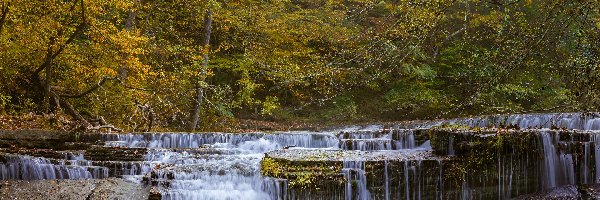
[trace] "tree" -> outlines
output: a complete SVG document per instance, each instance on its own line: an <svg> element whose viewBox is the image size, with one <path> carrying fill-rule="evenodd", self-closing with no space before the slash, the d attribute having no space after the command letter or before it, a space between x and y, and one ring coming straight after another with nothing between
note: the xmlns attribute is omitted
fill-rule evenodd
<svg viewBox="0 0 600 200"><path fill-rule="evenodd" d="M200 81L196 81L195 88L196 96L194 100L195 106L190 124L190 131L194 131L198 123L200 113L203 100L204 100L204 87L199 84L203 83L206 78L209 58L210 43L210 39L212 28L212 9L210 4L206 13L204 20L204 30L202 46L204 57L202 65Z"/></svg>
<svg viewBox="0 0 600 200"><path fill-rule="evenodd" d="M35 2L14 0L9 3L11 15L6 16L4 24L4 31L0 45L4 53L0 55L3 68L3 79L13 78L14 88L10 88L7 93L16 96L23 96L20 100L31 99L38 103L39 108L49 108L52 103L55 112L61 108L78 120L88 125L87 120L76 110L77 105L84 102L90 105L85 108L92 108L104 103L88 97L94 90L101 88L108 90L104 84L108 80L118 80L122 83L127 82L126 77L117 77L117 68L126 67L137 80L143 80L143 76L139 72L146 68L136 57L143 52L138 45L145 40L141 36L123 31L118 23L119 16L114 16L105 11L117 13L122 12L131 5L124 3L117 3L99 0L63 2L51 1ZM111 87L116 93L124 88ZM44 72L44 77L39 73Z"/></svg>

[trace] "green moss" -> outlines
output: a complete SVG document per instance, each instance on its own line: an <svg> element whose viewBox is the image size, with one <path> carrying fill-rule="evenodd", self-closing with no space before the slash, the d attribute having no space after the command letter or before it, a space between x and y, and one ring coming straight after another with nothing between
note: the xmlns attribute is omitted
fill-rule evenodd
<svg viewBox="0 0 600 200"><path fill-rule="evenodd" d="M267 157L265 157L261 162L261 171L262 175L267 176L278 177L282 169L278 162L277 163L274 159Z"/></svg>
<svg viewBox="0 0 600 200"><path fill-rule="evenodd" d="M440 155L447 155L449 146L450 139L452 138L453 148L455 153L454 162L448 164L444 174L450 179L454 180L458 184L464 180L467 174L479 174L483 175L497 172L498 168L498 161L506 156L515 157L529 155L533 157L539 154L537 146L539 145L539 135L532 131L519 131L503 129L454 129L462 126L451 126L454 128L443 128L437 128L428 130L428 134L431 140L431 144L435 154Z"/></svg>
<svg viewBox="0 0 600 200"><path fill-rule="evenodd" d="M314 160L306 161L292 161L267 157L265 157L261 162L261 171L262 175L278 178L288 179L290 188L318 188L327 182L322 182L316 183L316 180L324 180L336 182L341 178L339 174L342 168L342 162L326 161L318 161Z"/></svg>
<svg viewBox="0 0 600 200"><path fill-rule="evenodd" d="M296 178L289 181L289 187L294 188L299 188L297 187L304 188L305 188L311 185L315 182L316 178L315 174L311 172L303 172L305 173L300 173L296 174Z"/></svg>

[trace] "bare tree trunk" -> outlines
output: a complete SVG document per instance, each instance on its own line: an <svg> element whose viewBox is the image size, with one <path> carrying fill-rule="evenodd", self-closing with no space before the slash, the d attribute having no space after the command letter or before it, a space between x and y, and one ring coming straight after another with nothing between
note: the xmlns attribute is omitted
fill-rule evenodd
<svg viewBox="0 0 600 200"><path fill-rule="evenodd" d="M45 97L43 102L44 110L47 113L51 112L50 105L52 99L51 88L52 72L51 68L53 57L53 50L52 46L54 45L55 41L54 37L51 37L47 51L47 54L43 65L45 70L45 78L44 85L43 85Z"/></svg>
<svg viewBox="0 0 600 200"><path fill-rule="evenodd" d="M134 23L133 21L136 14L133 12L132 11L128 11L128 17L126 23L125 28L127 31L131 31L132 27Z"/></svg>
<svg viewBox="0 0 600 200"><path fill-rule="evenodd" d="M210 37L212 29L212 10L209 4L208 10L204 19L204 39L202 45L203 50L204 54L203 67L202 66L201 76L202 76L200 81L204 81L206 77L206 74L208 66L209 50L208 52L210 41ZM199 120L199 116L204 97L204 88L200 86L200 84L196 82L195 89L196 94L194 100L195 106L194 110L192 114L192 119L190 125L190 131L194 131L196 128Z"/></svg>
<svg viewBox="0 0 600 200"><path fill-rule="evenodd" d="M71 104L65 101L59 101L61 107L65 108L66 113L68 114L84 125L86 127L90 127L91 125ZM52 95L58 96L56 94L52 92ZM58 98L57 96L56 98Z"/></svg>
<svg viewBox="0 0 600 200"><path fill-rule="evenodd" d="M51 105L52 100L51 89L52 71L52 69L51 65L50 65L45 68L45 75L46 79L45 90L46 97L44 101L45 101L45 109L47 113L53 112L52 111Z"/></svg>
<svg viewBox="0 0 600 200"><path fill-rule="evenodd" d="M125 28L127 31L131 31L131 30L135 23L135 17L137 16L137 12L130 10L129 12L128 10L128 15L126 23ZM135 5L138 5L136 4L140 1L135 1Z"/></svg>

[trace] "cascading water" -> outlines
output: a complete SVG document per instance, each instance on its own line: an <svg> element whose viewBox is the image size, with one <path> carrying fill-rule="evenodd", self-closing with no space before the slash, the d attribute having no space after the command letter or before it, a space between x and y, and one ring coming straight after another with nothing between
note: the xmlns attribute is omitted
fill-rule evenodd
<svg viewBox="0 0 600 200"><path fill-rule="evenodd" d="M411 149L416 147L417 143L412 129L392 129L394 130L382 131L364 131L344 132L339 135L340 142L339 148L345 150L358 150L365 151L384 150L388 150Z"/></svg>
<svg viewBox="0 0 600 200"><path fill-rule="evenodd" d="M340 185L325 188L331 191L332 199L476 199L490 198L507 199L520 195L561 186L585 183L600 183L600 159L600 130L600 120L593 115L567 114L497 116L453 120L430 123L420 127L430 127L434 124L458 124L475 127L512 126L523 128L545 128L525 132L535 134L531 155L517 155L508 153L497 160L491 170L478 174L471 174L458 180L448 180L448 173L453 173L452 163L446 160L458 159L465 150L460 145L465 144L464 135L450 134L443 146L443 155L456 155L439 159L421 160L420 155L401 160L382 156L380 160L364 160L362 156L371 153L410 155L420 151L431 152L433 143L429 141L430 133L421 129L385 129L380 126L372 126L365 129L351 128L336 132L296 132L232 134L224 133L168 133L104 134L105 148L126 149L133 151L141 150L143 157L132 161L110 161L99 165L98 161L84 160L84 154L71 154L49 158L8 154L0 165L0 179L75 179L104 178L109 176L116 176L158 187L163 199L301 199L313 191L288 190L288 181L280 178L265 177L261 175L261 162L265 153L275 150L316 148L330 152L355 152L356 157L335 161L343 166L337 177L343 177L344 181L337 180ZM558 127L587 130L578 132L576 136L554 130L546 129ZM481 137L494 137L498 134L488 134Z"/></svg>
<svg viewBox="0 0 600 200"><path fill-rule="evenodd" d="M369 200L371 197L369 190L367 188L367 179L365 173L365 161L344 161L343 164L342 174L343 174L346 181L346 192L345 199L348 200L358 199L363 200ZM353 198L353 194L356 194L356 197Z"/></svg>
<svg viewBox="0 0 600 200"><path fill-rule="evenodd" d="M558 142L558 135L547 132L542 132L540 135L542 143L544 156L544 176L542 177L542 181L544 188L551 188L564 185L572 185L578 182L583 183L589 183L590 174L588 161L591 157L589 147L593 143L598 143L595 141L598 136L598 134L591 135L591 140L582 142L583 151L583 160L579 166L580 174L581 174L580 178L576 178L576 165L573 153L567 152L557 149L557 147L561 142L563 146L567 147L576 143L565 141ZM600 151L596 151L595 154L596 161L595 166L598 166L600 163L598 159L600 155Z"/></svg>
<svg viewBox="0 0 600 200"><path fill-rule="evenodd" d="M105 135L106 146L149 148L145 156L145 161L138 162L134 165L126 165L122 170L126 178L139 180L145 175L153 180L151 184L159 186L163 199L287 199L287 185L285 180L262 177L260 173L260 162L266 152L286 148L310 148L329 149L368 150L385 150L415 148L423 150L431 150L430 142L426 141L421 145L417 146L412 130L391 130L387 131L373 130L345 130L355 134L346 134L346 137L329 133L301 132L293 132L266 134L262 133L233 134L219 133L197 134L181 133ZM344 169L340 172L347 178L349 191L345 196L352 199L371 199L371 194L367 188L367 180L364 161L349 161L344 162ZM386 180L386 198L390 199L391 192L396 190L389 185L390 180ZM387 147L374 145L373 141L386 141ZM347 141L355 144L344 148L343 143ZM362 146L358 144L364 141L369 141Z"/></svg>
<svg viewBox="0 0 600 200"><path fill-rule="evenodd" d="M108 177L108 169L104 167L91 166L91 162L84 160L82 156L71 156L70 160L60 160L54 159L54 160L38 157L19 155L5 155L3 156L9 160L4 164L0 164L0 180L16 179L29 180L58 179L79 179L102 178Z"/></svg>
<svg viewBox="0 0 600 200"><path fill-rule="evenodd" d="M429 128L446 124L457 124L472 127L490 127L494 126L513 127L524 129L555 128L585 130L600 130L600 113L555 113L553 114L524 114L502 115L496 115L468 118L463 118L430 122L421 124L416 124L406 127L413 128Z"/></svg>
<svg viewBox="0 0 600 200"><path fill-rule="evenodd" d="M555 150L554 137L549 133L545 132L541 134L541 138L543 147L544 157L544 169L543 184L545 188L552 188L557 186L557 167L559 167L558 162L558 158L556 148Z"/></svg>
<svg viewBox="0 0 600 200"><path fill-rule="evenodd" d="M593 140L595 149L595 155L594 153L595 161L595 167L596 165L595 172L595 183L600 183L600 167L597 166L600 166L600 134L599 134L592 136Z"/></svg>
<svg viewBox="0 0 600 200"><path fill-rule="evenodd" d="M278 180L260 176L260 162L265 152L287 147L308 148L336 148L339 141L332 133L288 132L284 133L263 134L259 133L237 134L214 133L204 134L174 133L164 134L141 134L107 135L106 138L116 140L106 144L112 146L141 147L151 148L147 152L145 164L141 167L137 167L136 172L130 174L141 175L150 173L157 185L166 185L161 188L162 199L285 199L287 190L285 180Z"/></svg>
<svg viewBox="0 0 600 200"><path fill-rule="evenodd" d="M412 129L399 129L397 133L398 140L396 141L396 145L397 149L409 149L414 148L416 144L415 139L414 133Z"/></svg>

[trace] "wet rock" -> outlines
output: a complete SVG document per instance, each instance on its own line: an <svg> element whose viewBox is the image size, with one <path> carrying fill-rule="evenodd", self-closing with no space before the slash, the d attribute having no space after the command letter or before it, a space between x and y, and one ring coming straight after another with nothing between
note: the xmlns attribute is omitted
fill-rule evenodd
<svg viewBox="0 0 600 200"><path fill-rule="evenodd" d="M91 144L95 143L101 140L102 136L100 134L88 133L75 133L63 131L47 130L0 130L0 148L42 148L47 149L51 148L57 150L80 149L85 149Z"/></svg>
<svg viewBox="0 0 600 200"><path fill-rule="evenodd" d="M516 200L566 200L589 199L600 199L600 184L592 184L590 185L580 185L578 186L574 185L570 185L558 187L543 191L530 194L524 195L514 198Z"/></svg>
<svg viewBox="0 0 600 200"><path fill-rule="evenodd" d="M405 199L409 197L420 197L424 199L434 199L443 191L443 198L455 199L460 198L460 180L451 175L454 161L449 158L433 156L432 151L418 150L378 151L311 150L307 149L293 149L289 150L281 150L267 153L261 164L263 175L285 179L289 180L289 196L298 199L347 199L348 191L357 198L363 195L369 196L374 199ZM362 166L356 168L350 166Z"/></svg>
<svg viewBox="0 0 600 200"><path fill-rule="evenodd" d="M161 200L162 198L162 196L159 190L155 187L151 187L150 192L149 190L149 195L148 200Z"/></svg>
<svg viewBox="0 0 600 200"><path fill-rule="evenodd" d="M128 182L122 179L113 178L107 179L83 180L47 180L25 181L20 180L2 181L0 191L0 199L20 199L24 200L37 199L65 199L82 200L86 199L97 200L105 199L136 200L148 199L148 189L138 184Z"/></svg>
<svg viewBox="0 0 600 200"><path fill-rule="evenodd" d="M90 160L97 161L143 161L146 154L147 150L146 148L136 148L114 147L97 146L93 146L85 151L85 158Z"/></svg>
<svg viewBox="0 0 600 200"><path fill-rule="evenodd" d="M282 150L272 151L265 154L267 158L290 160L291 161L336 161L338 162L351 160L370 161L397 160L421 160L440 159L433 156L432 151L413 149L409 149L393 151L358 151L336 150L312 149L290 149L286 150Z"/></svg>

